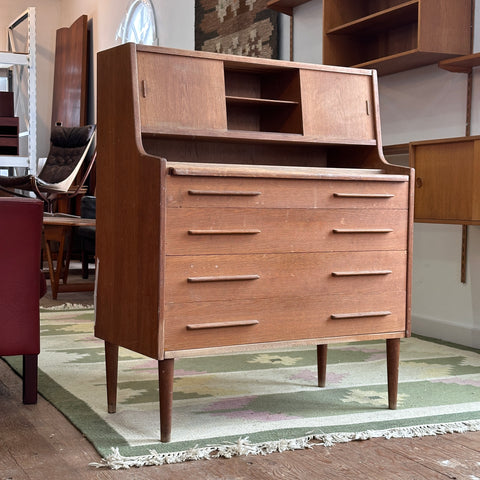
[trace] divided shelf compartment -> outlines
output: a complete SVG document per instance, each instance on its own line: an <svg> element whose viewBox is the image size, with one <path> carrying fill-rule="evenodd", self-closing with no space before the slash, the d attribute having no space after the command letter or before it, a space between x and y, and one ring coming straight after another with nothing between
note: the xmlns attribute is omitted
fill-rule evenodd
<svg viewBox="0 0 480 480"><path fill-rule="evenodd" d="M444 58L470 53L471 0L375 0L369 1L347 0L324 0L324 43L323 58L325 64L371 68L377 68L379 75L392 73L435 63Z"/></svg>
<svg viewBox="0 0 480 480"><path fill-rule="evenodd" d="M298 69L259 70L255 72L226 68L224 74L225 80L226 110L227 114L227 130L237 130L303 134L300 95L300 81Z"/></svg>
<svg viewBox="0 0 480 480"><path fill-rule="evenodd" d="M250 149L252 158L259 155L258 150L273 149L272 145L303 145L305 154L310 149L308 165L315 155L311 152L322 144L377 146L376 107L374 99L374 74L370 71L347 71L335 68L264 59L257 60L210 53L160 49L155 51L152 47L139 49L137 57L136 89L139 106L141 130L144 141L149 143L148 150L159 147L155 154L160 155L160 147L155 139L162 137L165 141L161 148L165 150L167 142L197 142L196 150L202 149L198 140L208 142L210 147L215 143L242 143L242 148ZM175 161L183 161L179 148L173 151ZM223 152L229 147L222 145ZM232 146L231 153L237 153Z"/></svg>

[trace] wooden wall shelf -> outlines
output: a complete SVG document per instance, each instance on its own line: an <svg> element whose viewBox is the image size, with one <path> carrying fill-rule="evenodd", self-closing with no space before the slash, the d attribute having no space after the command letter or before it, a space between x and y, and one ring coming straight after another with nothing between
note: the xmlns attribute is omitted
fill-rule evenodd
<svg viewBox="0 0 480 480"><path fill-rule="evenodd" d="M445 60L439 62L439 67L445 70L457 73L467 73L471 72L472 68L480 66L480 53L476 53Z"/></svg>
<svg viewBox="0 0 480 480"><path fill-rule="evenodd" d="M271 0L266 4L269 8L291 16L293 16L293 8L308 2L311 0Z"/></svg>
<svg viewBox="0 0 480 480"><path fill-rule="evenodd" d="M323 60L325 64L377 69L380 76L439 62L447 58L466 54L471 51L471 0L415 0L405 1L399 0L359 2L358 0L324 0Z"/></svg>

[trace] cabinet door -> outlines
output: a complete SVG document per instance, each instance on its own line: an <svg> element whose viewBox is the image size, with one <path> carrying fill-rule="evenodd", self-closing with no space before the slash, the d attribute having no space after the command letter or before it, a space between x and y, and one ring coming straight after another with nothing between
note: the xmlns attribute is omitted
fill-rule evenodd
<svg viewBox="0 0 480 480"><path fill-rule="evenodd" d="M321 136L327 140L344 141L351 143L359 143L375 140L375 109L373 103L372 80L371 75L351 74L340 72L331 72L307 70L301 70L303 124L305 136Z"/></svg>
<svg viewBox="0 0 480 480"><path fill-rule="evenodd" d="M227 123L226 116L223 62L215 60L159 54L144 52L138 52L138 78L139 98L142 130L157 132L184 129L226 129Z"/></svg>
<svg viewBox="0 0 480 480"><path fill-rule="evenodd" d="M478 141L468 140L447 142L412 144L412 159L416 174L415 205L415 221L434 221L440 223L466 223L480 220L480 209L475 198L477 189L476 185L480 166L478 160Z"/></svg>

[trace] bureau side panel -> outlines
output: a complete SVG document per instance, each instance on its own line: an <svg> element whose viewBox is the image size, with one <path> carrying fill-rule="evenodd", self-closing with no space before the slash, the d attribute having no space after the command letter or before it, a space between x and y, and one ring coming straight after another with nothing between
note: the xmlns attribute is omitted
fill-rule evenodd
<svg viewBox="0 0 480 480"><path fill-rule="evenodd" d="M125 347L154 358L161 356L162 331L159 316L161 309L161 245L162 176L165 169L165 161L145 155L141 146L137 91L136 58L134 49L130 44L100 54L98 58L98 131L97 190L97 309L95 335L111 343Z"/></svg>

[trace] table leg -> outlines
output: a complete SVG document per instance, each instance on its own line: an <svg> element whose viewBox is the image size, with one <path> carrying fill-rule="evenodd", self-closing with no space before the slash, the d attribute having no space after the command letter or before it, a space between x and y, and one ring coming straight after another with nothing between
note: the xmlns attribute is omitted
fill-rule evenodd
<svg viewBox="0 0 480 480"><path fill-rule="evenodd" d="M118 358L119 346L105 341L105 351L106 373L107 395L108 413L116 413L117 392L118 372Z"/></svg>
<svg viewBox="0 0 480 480"><path fill-rule="evenodd" d="M173 398L174 363L174 359L158 360L159 390L160 416L160 436L161 442L169 442L171 437L172 416Z"/></svg>
<svg viewBox="0 0 480 480"><path fill-rule="evenodd" d="M328 345L323 344L321 345L317 345L317 363L318 385L320 387L325 387L326 383L327 358Z"/></svg>
<svg viewBox="0 0 480 480"><path fill-rule="evenodd" d="M398 378L400 357L400 338L386 340L387 364L388 386L389 409L397 409L398 382Z"/></svg>
<svg viewBox="0 0 480 480"><path fill-rule="evenodd" d="M68 273L71 251L71 225L44 225L44 248L47 258L51 283L52 298L56 299L59 292L94 291L94 282L87 282L67 284ZM51 242L59 243L56 267L55 269L51 247ZM60 278L63 278L63 284L60 286Z"/></svg>
<svg viewBox="0 0 480 480"><path fill-rule="evenodd" d="M56 300L59 289L60 276L63 263L63 257L66 233L66 228L62 226L57 226L53 227L44 228L44 243L49 269L50 278L51 282L52 298ZM53 265L53 259L51 249L51 242L59 242L59 247L57 257L56 270Z"/></svg>

